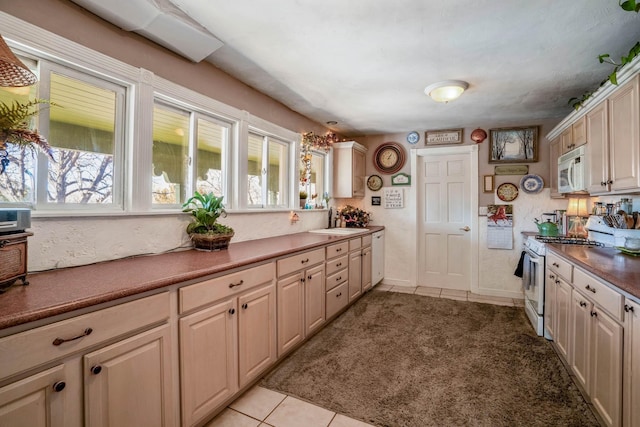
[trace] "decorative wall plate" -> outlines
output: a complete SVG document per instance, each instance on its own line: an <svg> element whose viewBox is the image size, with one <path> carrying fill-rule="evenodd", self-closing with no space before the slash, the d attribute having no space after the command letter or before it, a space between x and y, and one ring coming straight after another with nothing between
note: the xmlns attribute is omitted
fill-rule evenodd
<svg viewBox="0 0 640 427"><path fill-rule="evenodd" d="M381 189L383 185L383 181L381 177L378 175L371 175L367 180L367 187L372 191L377 191Z"/></svg>
<svg viewBox="0 0 640 427"><path fill-rule="evenodd" d="M380 145L374 153L373 160L375 168L381 173L390 174L396 173L404 166L406 158L404 148L399 144L395 142L388 142Z"/></svg>
<svg viewBox="0 0 640 427"><path fill-rule="evenodd" d="M496 191L499 199L503 201L508 202L512 201L516 199L518 195L518 189L516 185L512 183L504 183L499 185Z"/></svg>
<svg viewBox="0 0 640 427"><path fill-rule="evenodd" d="M411 132L407 135L407 142L411 144L415 144L419 141L420 137L419 133L415 131Z"/></svg>
<svg viewBox="0 0 640 427"><path fill-rule="evenodd" d="M523 176L520 182L520 189L526 193L531 194L536 194L543 190L544 184L543 179L539 175L533 174L530 174Z"/></svg>

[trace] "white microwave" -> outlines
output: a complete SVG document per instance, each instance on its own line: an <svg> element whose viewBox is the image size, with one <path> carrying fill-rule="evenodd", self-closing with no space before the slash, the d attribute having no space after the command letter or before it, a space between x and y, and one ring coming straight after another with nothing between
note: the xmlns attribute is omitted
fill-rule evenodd
<svg viewBox="0 0 640 427"><path fill-rule="evenodd" d="M570 193L585 192L587 184L586 175L586 146L581 146L559 157L558 162L558 189L560 193Z"/></svg>

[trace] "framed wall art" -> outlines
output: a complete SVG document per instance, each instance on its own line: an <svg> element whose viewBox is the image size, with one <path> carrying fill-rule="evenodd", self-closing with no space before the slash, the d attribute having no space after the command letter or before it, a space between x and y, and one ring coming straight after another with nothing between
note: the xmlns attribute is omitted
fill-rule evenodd
<svg viewBox="0 0 640 427"><path fill-rule="evenodd" d="M462 128L458 129L441 130L425 131L425 145L429 146L434 145L439 145L458 144L462 143L463 139L463 129Z"/></svg>
<svg viewBox="0 0 640 427"><path fill-rule="evenodd" d="M489 163L532 163L538 161L538 126L531 126L529 127L523 127L492 129L490 130Z"/></svg>
<svg viewBox="0 0 640 427"><path fill-rule="evenodd" d="M486 193L492 193L494 190L494 175L484 175L483 178L483 192Z"/></svg>

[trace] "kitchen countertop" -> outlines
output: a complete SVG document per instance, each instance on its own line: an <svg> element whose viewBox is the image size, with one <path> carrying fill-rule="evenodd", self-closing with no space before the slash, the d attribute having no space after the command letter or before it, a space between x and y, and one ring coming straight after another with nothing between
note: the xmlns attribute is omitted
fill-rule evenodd
<svg viewBox="0 0 640 427"><path fill-rule="evenodd" d="M596 247L576 245L547 244L547 248L556 253L566 258L578 266L610 283L621 290L640 300L640 257L636 257L623 254L614 248L604 247Z"/></svg>
<svg viewBox="0 0 640 427"><path fill-rule="evenodd" d="M385 228L381 226L367 226L368 231L357 235L337 236L304 232L229 244L228 250L209 252L191 250L147 256L139 256L82 266L57 269L28 275L29 286L21 286L19 281L0 296L0 330L11 327L126 297L166 287L172 285L279 257L372 233Z"/></svg>

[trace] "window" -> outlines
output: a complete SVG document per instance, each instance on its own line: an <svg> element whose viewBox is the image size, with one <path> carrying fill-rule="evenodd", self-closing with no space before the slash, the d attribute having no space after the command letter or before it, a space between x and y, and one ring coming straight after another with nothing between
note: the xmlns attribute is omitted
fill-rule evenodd
<svg viewBox="0 0 640 427"><path fill-rule="evenodd" d="M194 189L202 193L213 193L218 196L226 194L226 153L231 134L231 124L201 113L175 107L157 100L154 107L153 124L153 155L152 201L155 206L180 205L190 197ZM191 141L195 141L195 149L191 148Z"/></svg>
<svg viewBox="0 0 640 427"><path fill-rule="evenodd" d="M40 133L46 137L53 150L53 160L43 154L9 147L10 163L5 174L0 178L0 200L4 202L23 202L42 209L63 209L68 206L103 205L122 208L122 183L124 132L125 87L45 61L40 61L40 83L24 93L18 88L4 89L1 96L4 103L14 100L26 101L37 97L51 100L52 105L40 107L38 128ZM35 61L24 61L32 64L35 72Z"/></svg>
<svg viewBox="0 0 640 427"><path fill-rule="evenodd" d="M248 207L266 207L279 208L288 207L288 185L290 174L289 165L289 143L270 136L262 135L250 130L248 138L247 179L248 191Z"/></svg>
<svg viewBox="0 0 640 427"><path fill-rule="evenodd" d="M308 193L307 204L311 204L312 207L323 205L324 196L326 191L328 193L327 187L326 160L326 154L314 151L309 151L307 155L309 158L302 157L300 163L300 185L299 190Z"/></svg>

